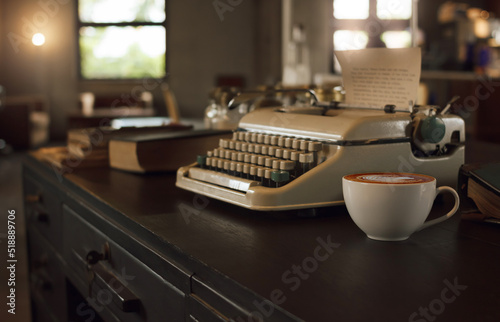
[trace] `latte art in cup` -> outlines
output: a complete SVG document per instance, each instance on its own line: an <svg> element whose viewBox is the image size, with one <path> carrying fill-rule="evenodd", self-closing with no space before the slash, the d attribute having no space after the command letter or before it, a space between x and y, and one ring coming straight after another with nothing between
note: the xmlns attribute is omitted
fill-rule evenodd
<svg viewBox="0 0 500 322"><path fill-rule="evenodd" d="M417 184L422 183L431 182L435 179L433 177L421 174L407 173L399 173L394 172L390 173L374 173L354 174L345 176L345 179L348 180L358 182L381 184Z"/></svg>

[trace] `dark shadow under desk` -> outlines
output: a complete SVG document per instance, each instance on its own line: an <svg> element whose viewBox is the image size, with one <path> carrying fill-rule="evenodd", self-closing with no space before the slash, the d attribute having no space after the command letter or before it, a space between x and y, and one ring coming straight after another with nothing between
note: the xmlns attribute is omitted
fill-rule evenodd
<svg viewBox="0 0 500 322"><path fill-rule="evenodd" d="M75 215L145 265L148 271L166 281L179 296L172 300L176 307L182 304L182 316L186 321L231 318L237 321L252 321L251 316L272 321L298 320L317 321L327 320L350 321L431 321L438 317L440 321L498 321L500 314L497 306L500 301L500 279L497 262L500 257L500 227L461 221L459 213L448 221L415 234L405 242L381 242L369 240L353 223L344 206L326 209L328 215L315 218L284 218L244 209L176 188L174 174L138 175L107 169L77 169L60 180L53 170L27 156L24 175L51 187L61 202L63 222ZM60 264L67 279L81 293L86 291L83 277L75 273L71 250L62 249ZM131 321L154 315L154 302L149 308L143 305L139 314L120 313L114 306L103 314L105 318L129 316ZM446 199L435 208L435 214L451 207L451 200ZM170 298L166 294L154 294L161 303L169 303ZM149 285L130 285L132 292L139 293ZM63 233L63 239L72 239L71 234ZM71 245L67 240L63 240L63 245ZM271 306L271 300L280 304Z"/></svg>

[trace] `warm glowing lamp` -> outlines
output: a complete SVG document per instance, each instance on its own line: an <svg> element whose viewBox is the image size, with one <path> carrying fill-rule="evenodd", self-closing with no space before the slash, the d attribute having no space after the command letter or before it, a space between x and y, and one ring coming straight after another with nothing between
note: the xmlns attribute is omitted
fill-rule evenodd
<svg viewBox="0 0 500 322"><path fill-rule="evenodd" d="M491 33L489 24L488 20L487 20L480 18L476 18L474 21L474 33L476 37L484 39L489 37Z"/></svg>
<svg viewBox="0 0 500 322"><path fill-rule="evenodd" d="M35 33L32 38L32 41L33 45L38 46L42 46L45 42L45 36L41 33Z"/></svg>

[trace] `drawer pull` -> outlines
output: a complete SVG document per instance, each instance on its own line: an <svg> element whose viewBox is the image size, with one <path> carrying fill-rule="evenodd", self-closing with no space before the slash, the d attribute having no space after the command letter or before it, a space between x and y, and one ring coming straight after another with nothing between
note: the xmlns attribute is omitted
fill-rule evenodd
<svg viewBox="0 0 500 322"><path fill-rule="evenodd" d="M88 252L85 258L86 263L87 277L89 297L92 297L92 287L95 279L95 275L94 265L98 263L99 261L103 260L107 260L109 257L109 244L106 242L103 246L103 252L99 253L98 251L92 250Z"/></svg>
<svg viewBox="0 0 500 322"><path fill-rule="evenodd" d="M99 251L92 250L87 253L86 258L85 257L88 266L91 266L102 260L108 260L110 257L109 243L107 242L103 245L103 249L101 253L97 252Z"/></svg>
<svg viewBox="0 0 500 322"><path fill-rule="evenodd" d="M38 212L38 210L35 214L36 220L42 223L48 224L49 222L49 215L47 213L43 212Z"/></svg>
<svg viewBox="0 0 500 322"><path fill-rule="evenodd" d="M99 264L93 267L93 269L95 275L94 282L100 289L108 291L112 295L112 299L113 303L117 305L122 311L127 312L135 312L139 311L140 307L140 301L135 294L134 294L113 274L105 269L103 265Z"/></svg>
<svg viewBox="0 0 500 322"><path fill-rule="evenodd" d="M87 265L92 266L90 265L94 265L101 260L106 260L105 254L97 252L98 251L93 250L88 253L87 252L86 259Z"/></svg>
<svg viewBox="0 0 500 322"><path fill-rule="evenodd" d="M103 291L110 295L113 303L124 312L138 312L140 309L140 300L135 294L110 271L102 263L103 260L107 260L110 258L109 245L107 242L103 248L103 252L92 251L88 252L85 259L80 256L74 249L72 254L77 258L79 262L85 265L85 269L88 275L89 274L88 278L90 298L91 297L97 296L98 293ZM97 287L92 287L93 285Z"/></svg>

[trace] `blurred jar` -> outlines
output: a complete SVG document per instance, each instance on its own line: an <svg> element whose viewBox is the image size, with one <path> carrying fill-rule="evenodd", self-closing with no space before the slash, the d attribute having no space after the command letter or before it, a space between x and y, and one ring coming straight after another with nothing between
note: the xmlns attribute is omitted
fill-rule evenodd
<svg viewBox="0 0 500 322"><path fill-rule="evenodd" d="M215 99L210 99L209 104L205 109L204 116L204 125L206 129L213 129L217 128L216 125L222 112L222 107L218 104L216 103Z"/></svg>
<svg viewBox="0 0 500 322"><path fill-rule="evenodd" d="M345 102L345 89L342 87L344 86L337 86L333 88L333 101L338 102Z"/></svg>
<svg viewBox="0 0 500 322"><path fill-rule="evenodd" d="M313 90L315 91L317 97L320 102L330 102L334 100L334 89L332 88L318 88Z"/></svg>
<svg viewBox="0 0 500 322"><path fill-rule="evenodd" d="M233 87L218 87L213 89L209 95L210 99L210 104L206 107L204 119L205 128L210 129L217 129L221 130L232 129L236 129L241 118L247 113L248 109L240 106L236 109L228 109L229 102L238 95L240 89Z"/></svg>

